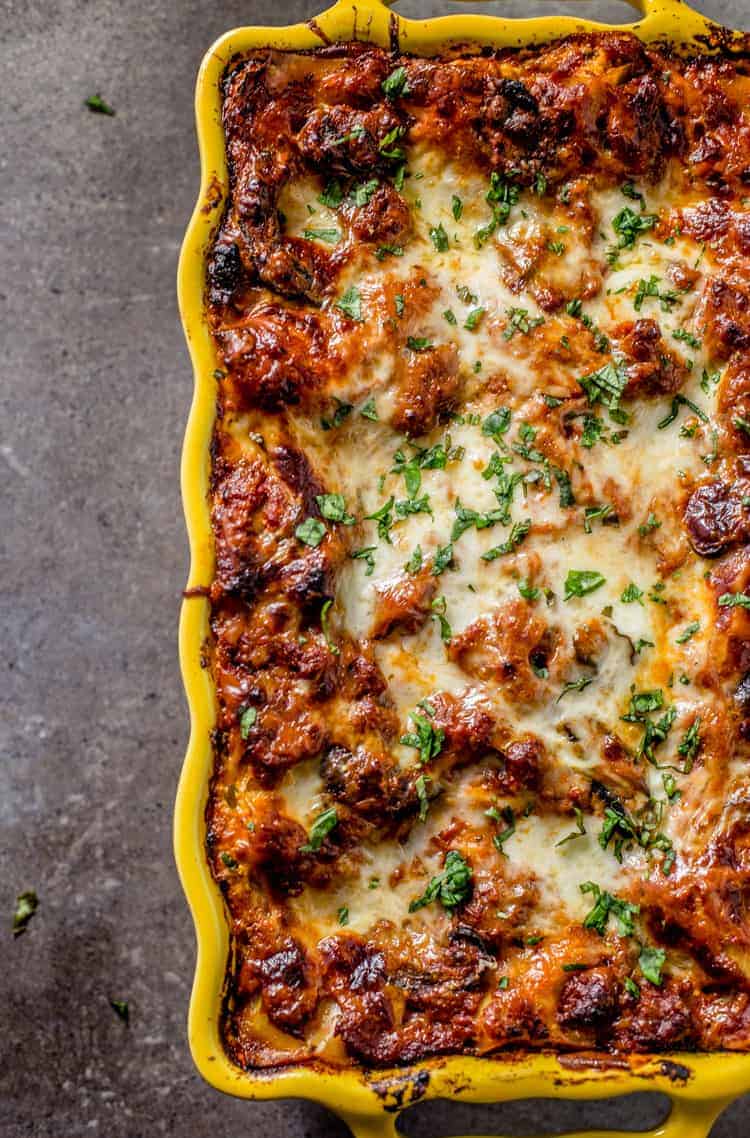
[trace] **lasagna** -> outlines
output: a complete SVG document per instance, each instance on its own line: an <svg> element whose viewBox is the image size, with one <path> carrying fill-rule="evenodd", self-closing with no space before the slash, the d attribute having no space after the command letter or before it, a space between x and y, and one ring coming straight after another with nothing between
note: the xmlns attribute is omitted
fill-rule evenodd
<svg viewBox="0 0 750 1138"><path fill-rule="evenodd" d="M232 946L221 1030L229 1056L244 1069L306 1064L384 1068L433 1056L541 1049L616 1053L750 1048L750 67L741 55L682 57L615 32L574 36L540 48L409 57L354 42L308 54L262 51L231 61L221 87L229 178L226 207L207 254L206 308L217 355L217 408L209 495L216 557L205 658L217 695L213 774L207 808L207 852L229 913Z"/></svg>

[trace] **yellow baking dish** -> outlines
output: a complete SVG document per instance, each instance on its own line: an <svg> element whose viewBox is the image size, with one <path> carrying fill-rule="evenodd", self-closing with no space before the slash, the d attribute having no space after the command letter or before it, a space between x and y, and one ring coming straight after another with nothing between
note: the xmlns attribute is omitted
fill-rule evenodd
<svg viewBox="0 0 750 1138"><path fill-rule="evenodd" d="M750 1055L735 1054L635 1056L630 1059L541 1054L480 1059L467 1057L425 1062L390 1072L333 1072L308 1068L260 1074L242 1070L231 1063L221 1044L220 1019L230 943L223 901L205 856L205 808L213 761L210 734L215 718L215 698L210 675L202 665L202 648L208 632L209 608L204 589L212 577L213 557L208 506L209 450L215 411L215 350L204 315L204 253L221 214L228 186L218 83L230 57L260 47L305 51L329 43L355 39L423 54L435 53L450 43L487 44L500 47L544 42L572 32L601 29L609 26L570 17L507 20L474 14L418 21L399 18L380 0L341 0L319 17L288 28L238 28L221 37L205 55L197 80L196 109L201 162L200 194L182 246L178 275L179 306L195 372L195 386L182 457L182 491L191 552L191 567L180 622L180 660L191 720L191 734L175 804L174 839L176 862L197 930L197 962L189 1014L189 1039L194 1060L203 1077L216 1088L236 1096L259 1099L294 1096L318 1101L340 1114L358 1138L395 1138L397 1113L418 1100L440 1097L472 1102L503 1101L531 1097L596 1098L643 1090L668 1093L674 1105L666 1122L649 1132L650 1138L705 1138L718 1114L736 1096L750 1089ZM721 29L677 0L645 0L635 5L641 18L625 27L646 42L667 39L678 45L709 51L718 44L748 47L747 37ZM627 1138L610 1131L607 1138Z"/></svg>

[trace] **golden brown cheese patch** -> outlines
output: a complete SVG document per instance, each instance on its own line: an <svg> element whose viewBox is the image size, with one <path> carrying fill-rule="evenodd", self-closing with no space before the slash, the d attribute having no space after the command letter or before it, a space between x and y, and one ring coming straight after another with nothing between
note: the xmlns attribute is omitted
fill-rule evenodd
<svg viewBox="0 0 750 1138"><path fill-rule="evenodd" d="M208 818L208 856L228 902L234 949L223 1028L228 1053L244 1068L299 1064L394 1066L434 1055L535 1047L619 1052L750 1047L749 799L750 681L750 208L750 73L743 57L676 58L620 33L573 37L539 49L419 60L355 44L306 56L263 51L229 65L222 90L231 194L207 261L207 306L219 362L211 505L216 555L209 658L219 704Z"/></svg>

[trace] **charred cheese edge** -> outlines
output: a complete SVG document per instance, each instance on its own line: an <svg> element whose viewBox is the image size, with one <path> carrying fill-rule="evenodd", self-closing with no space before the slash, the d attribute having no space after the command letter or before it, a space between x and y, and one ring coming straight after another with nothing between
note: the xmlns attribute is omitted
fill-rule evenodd
<svg viewBox="0 0 750 1138"><path fill-rule="evenodd" d="M220 361L211 501L216 548L209 657L220 706L209 808L209 855L230 911L235 955L223 1030L230 1055L246 1068L310 1062L388 1066L432 1055L540 1047L647 1051L678 1047L746 1049L750 1043L748 881L750 691L748 646L750 495L750 202L742 187L750 162L749 80L742 62L673 59L620 34L577 37L530 53L424 61L354 46L339 56L266 53L233 63L225 76L224 117L231 177L229 207L208 259L207 303Z"/></svg>

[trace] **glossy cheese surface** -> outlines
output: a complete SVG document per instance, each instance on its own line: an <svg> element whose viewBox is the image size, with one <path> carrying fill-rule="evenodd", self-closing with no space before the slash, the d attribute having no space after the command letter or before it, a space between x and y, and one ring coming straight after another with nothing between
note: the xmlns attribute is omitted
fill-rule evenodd
<svg viewBox="0 0 750 1138"><path fill-rule="evenodd" d="M210 863L226 894L234 947L223 1030L229 1054L247 1068L303 1063L392 1066L432 1055L550 1047L565 1050L747 1049L750 1044L750 780L747 773L750 708L750 80L744 60L675 58L615 33L581 36L529 51L418 60L355 45L310 56L265 52L231 64L223 86L231 197L207 261L207 303L219 359L211 499L216 557L208 663L217 689L216 767L208 805Z"/></svg>

